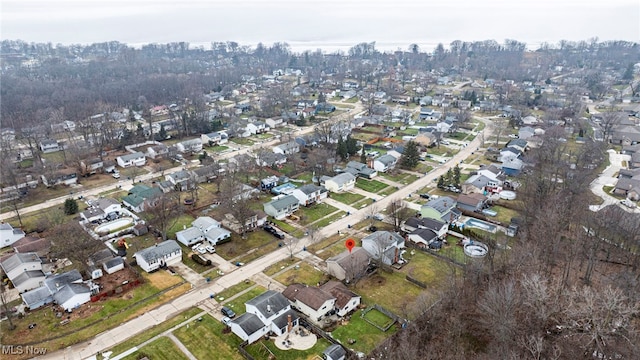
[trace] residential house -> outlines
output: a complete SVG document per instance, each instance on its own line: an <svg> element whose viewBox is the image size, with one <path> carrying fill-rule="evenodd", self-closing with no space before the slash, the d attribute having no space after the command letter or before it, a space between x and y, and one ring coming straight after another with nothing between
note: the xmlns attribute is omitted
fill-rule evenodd
<svg viewBox="0 0 640 360"><path fill-rule="evenodd" d="M326 260L328 274L339 280L349 283L364 276L369 265L371 257L367 251L361 247L355 247L350 251L346 250L341 253Z"/></svg>
<svg viewBox="0 0 640 360"><path fill-rule="evenodd" d="M260 184L260 189L264 191L265 190L269 190L273 188L278 185L278 177L276 176L269 176L269 177L261 179Z"/></svg>
<svg viewBox="0 0 640 360"><path fill-rule="evenodd" d="M428 147L436 144L438 139L438 137L432 132L420 132L414 137L413 141L422 146Z"/></svg>
<svg viewBox="0 0 640 360"><path fill-rule="evenodd" d="M401 252L405 245L405 239L395 232L383 231L377 231L362 239L362 247L370 254L372 258L382 262L383 264L392 265L398 262L401 258Z"/></svg>
<svg viewBox="0 0 640 360"><path fill-rule="evenodd" d="M346 351L341 345L337 344L332 344L323 351L323 359L328 360L345 360L346 358Z"/></svg>
<svg viewBox="0 0 640 360"><path fill-rule="evenodd" d="M297 142L292 140L292 141L287 142L274 147L273 150L274 153L282 154L286 155L288 154L292 154L300 152L300 146Z"/></svg>
<svg viewBox="0 0 640 360"><path fill-rule="evenodd" d="M171 265L176 264L182 261L182 249L175 240L167 240L148 248L136 252L133 256L136 260L137 264L145 271L149 273L158 269L158 268Z"/></svg>
<svg viewBox="0 0 640 360"><path fill-rule="evenodd" d="M71 311L77 308L83 304L89 302L91 295L89 287L83 284L68 284L63 287L53 295L53 299L55 303L62 307L66 311Z"/></svg>
<svg viewBox="0 0 640 360"><path fill-rule="evenodd" d="M281 294L288 299L293 307L305 315L311 320L315 322L321 321L327 315L334 310L336 298L330 294L317 287L297 283L288 286Z"/></svg>
<svg viewBox="0 0 640 360"><path fill-rule="evenodd" d="M337 108L333 105L328 103L320 103L316 105L315 110L315 114L324 113L330 113L335 111L336 109Z"/></svg>
<svg viewBox="0 0 640 360"><path fill-rule="evenodd" d="M479 193L472 193L470 194L460 194L456 201L456 207L462 211L475 212L480 212L484 207L487 201L487 197Z"/></svg>
<svg viewBox="0 0 640 360"><path fill-rule="evenodd" d="M354 176L361 177L368 179L371 179L377 176L377 171L373 169L368 167L364 164L356 161L349 161L346 166L347 170L352 169L355 171L350 171Z"/></svg>
<svg viewBox="0 0 640 360"><path fill-rule="evenodd" d="M99 278L103 276L103 271L107 273L107 274L111 274L123 269L124 269L124 262L121 256L115 256L113 252L109 248L105 248L93 254L88 258L87 263L92 280Z"/></svg>
<svg viewBox="0 0 640 360"><path fill-rule="evenodd" d="M256 134L260 134L265 132L269 130L269 128L267 127L265 122L259 121L255 121L253 122L249 122L246 124L246 128L252 135Z"/></svg>
<svg viewBox="0 0 640 360"><path fill-rule="evenodd" d="M257 228L265 225L267 221L267 214L261 211L255 211L249 216L248 216L245 222L244 229L238 220L231 213L224 214L224 218L221 223L226 227L237 233L241 233L244 231L251 231Z"/></svg>
<svg viewBox="0 0 640 360"><path fill-rule="evenodd" d="M35 252L38 256L42 257L47 255L51 247L51 241L46 238L37 238L29 236L25 236L20 239L12 244L13 249L17 253L24 253Z"/></svg>
<svg viewBox="0 0 640 360"><path fill-rule="evenodd" d="M203 148L203 146L202 142L200 138L195 138L193 139L185 140L176 144L176 146L177 150L181 153L186 153L191 154L200 152Z"/></svg>
<svg viewBox="0 0 640 360"><path fill-rule="evenodd" d="M284 126L284 122L282 118L281 117L279 118L269 118L265 119L265 123L269 128L273 129L277 127L281 127Z"/></svg>
<svg viewBox="0 0 640 360"><path fill-rule="evenodd" d="M356 177L350 173L346 172L324 180L324 187L329 191L338 193L348 191L354 188L356 181Z"/></svg>
<svg viewBox="0 0 640 360"><path fill-rule="evenodd" d="M67 186L76 184L78 179L77 173L74 170L70 169L68 170L64 170L52 173L41 174L41 179L43 183L46 187L50 187L58 185L67 185Z"/></svg>
<svg viewBox="0 0 640 360"><path fill-rule="evenodd" d="M154 201L162 192L159 188L155 187L151 187L147 185L143 184L137 184L129 190L128 195L122 198L122 202L124 206L137 213L143 212L150 206L154 206Z"/></svg>
<svg viewBox="0 0 640 360"><path fill-rule="evenodd" d="M279 153L272 153L266 152L261 154L256 158L256 162L258 166L267 167L271 167L283 165L288 161L286 155Z"/></svg>
<svg viewBox="0 0 640 360"><path fill-rule="evenodd" d="M152 146L148 148L147 149L147 156L152 159L157 159L164 158L168 157L169 151L169 147L163 144L157 144L159 145Z"/></svg>
<svg viewBox="0 0 640 360"><path fill-rule="evenodd" d="M348 289L343 283L336 281L329 281L319 287L336 298L335 305L336 314L342 318L358 308L361 302L361 297Z"/></svg>
<svg viewBox="0 0 640 360"><path fill-rule="evenodd" d="M201 134L201 141L203 145L211 146L222 145L228 142L228 137L226 133L221 131L217 131L219 132L213 132L206 134Z"/></svg>
<svg viewBox="0 0 640 360"><path fill-rule="evenodd" d="M297 198L301 206L308 206L321 201L326 198L327 198L328 192L324 187L318 186L314 184L307 184L293 190L290 194Z"/></svg>
<svg viewBox="0 0 640 360"><path fill-rule="evenodd" d="M492 186L489 184L495 184L495 182L486 176L478 174L472 174L462 185L462 193L466 194L475 193L479 193L483 194L491 191L487 188Z"/></svg>
<svg viewBox="0 0 640 360"><path fill-rule="evenodd" d="M446 237L448 229L448 223L435 219L429 218L415 217L411 217L401 224L402 230L406 232L411 232L418 229L427 229L431 230L435 232L439 238L443 239Z"/></svg>
<svg viewBox="0 0 640 360"><path fill-rule="evenodd" d="M36 309L50 303L54 302L54 297L52 296L69 284L82 284L82 277L78 270L75 269L68 272L53 275L49 276L43 280L42 285L34 289L22 293L21 296L25 305L31 310ZM83 302L78 298L76 304L82 304L88 302L88 300Z"/></svg>
<svg viewBox="0 0 640 360"><path fill-rule="evenodd" d="M373 163L373 167L376 171L381 172L386 172L393 169L395 166L398 160L397 158L389 154L385 154L375 159Z"/></svg>
<svg viewBox="0 0 640 360"><path fill-rule="evenodd" d="M176 237L177 241L181 242L186 246L190 246L197 243L204 241L205 239L204 233L199 229L194 227L190 227L183 230L176 232Z"/></svg>
<svg viewBox="0 0 640 360"><path fill-rule="evenodd" d="M514 147L506 147L502 149L501 149L498 157L498 161L503 162L509 159L512 159L519 158L523 152L518 149Z"/></svg>
<svg viewBox="0 0 640 360"><path fill-rule="evenodd" d="M510 176L515 176L519 175L522 170L523 166L524 168L524 163L521 159L517 158L508 158L502 162L502 164L501 168L505 175Z"/></svg>
<svg viewBox="0 0 640 360"><path fill-rule="evenodd" d="M263 204L264 212L278 220L281 220L292 214L299 209L299 199L292 195L286 195L281 197L274 199L267 203Z"/></svg>
<svg viewBox="0 0 640 360"><path fill-rule="evenodd" d="M103 160L99 158L91 158L93 159L83 160L80 163L82 169L82 173L86 176L87 175L92 175L102 171L104 164Z"/></svg>
<svg viewBox="0 0 640 360"><path fill-rule="evenodd" d="M39 147L42 153L50 153L59 151L63 150L61 145L57 140L51 139L45 139L40 142Z"/></svg>
<svg viewBox="0 0 640 360"><path fill-rule="evenodd" d="M80 214L82 219L89 222L106 218L111 217L115 214L122 212L122 207L120 203L116 200L111 198L101 198L94 202L92 206Z"/></svg>
<svg viewBox="0 0 640 360"><path fill-rule="evenodd" d="M134 166L144 166L146 163L146 159L144 153L140 152L135 152L129 154L123 155L116 158L117 164L122 168Z"/></svg>
<svg viewBox="0 0 640 360"><path fill-rule="evenodd" d="M618 176L618 180L612 192L617 195L623 196L634 201L640 200L640 169L634 169L630 170L626 169L621 169Z"/></svg>
<svg viewBox="0 0 640 360"><path fill-rule="evenodd" d="M14 286L20 293L42 286L45 276L44 272L42 270L42 262L36 253L17 253L0 262L0 266Z"/></svg>
<svg viewBox="0 0 640 360"><path fill-rule="evenodd" d="M407 236L408 240L414 243L418 246L423 248L427 247L431 247L432 244L436 243L436 244L440 242L440 238L436 232L430 229L423 228L419 228L410 232Z"/></svg>
<svg viewBox="0 0 640 360"><path fill-rule="evenodd" d="M456 209L456 201L450 197L444 196L439 198L431 200L422 206L420 211L422 218L429 218L445 222L449 224L457 220L461 215L460 211Z"/></svg>
<svg viewBox="0 0 640 360"><path fill-rule="evenodd" d="M226 239L230 238L231 234L228 230L223 228L220 222L212 218L207 216L202 216L204 217L199 217L192 222L192 227L198 229L204 236L207 241L213 245L215 245L225 240ZM193 241L189 244L183 242L186 246L194 243Z"/></svg>
<svg viewBox="0 0 640 360"><path fill-rule="evenodd" d="M613 127L612 132L611 130L610 140L612 144L620 144L624 146L632 145L640 143L640 130L637 126L631 125L618 125Z"/></svg>
<svg viewBox="0 0 640 360"><path fill-rule="evenodd" d="M10 246L15 243L26 235L24 231L18 228L13 228L10 224L3 221L0 224L0 248Z"/></svg>
<svg viewBox="0 0 640 360"><path fill-rule="evenodd" d="M532 138L535 134L535 129L531 127L527 126L523 126L525 127L521 127L518 131L518 138L521 139L526 140Z"/></svg>
<svg viewBox="0 0 640 360"><path fill-rule="evenodd" d="M187 170L181 170L179 171L165 175L165 180L170 182L173 186L176 191L188 191L194 189L197 185L197 184L192 177L192 172Z"/></svg>
<svg viewBox="0 0 640 360"><path fill-rule="evenodd" d="M526 150L527 146L527 141L523 139L519 138L517 139L513 139L508 142L506 147L511 147L520 150L520 152L524 152Z"/></svg>
<svg viewBox="0 0 640 360"><path fill-rule="evenodd" d="M458 100L457 103L458 108L463 109L470 109L472 104L472 102L468 100Z"/></svg>
<svg viewBox="0 0 640 360"><path fill-rule="evenodd" d="M198 167L191 170L190 169L192 180L198 184L212 181L225 171L221 166L213 164L215 165L207 165Z"/></svg>
<svg viewBox="0 0 640 360"><path fill-rule="evenodd" d="M229 323L231 331L242 339L250 344L258 340L271 332L278 336L282 335L291 330L291 328L299 324L299 317L296 312L292 310L289 301L281 293L271 290L269 290L250 300L245 303L246 312L234 320Z"/></svg>

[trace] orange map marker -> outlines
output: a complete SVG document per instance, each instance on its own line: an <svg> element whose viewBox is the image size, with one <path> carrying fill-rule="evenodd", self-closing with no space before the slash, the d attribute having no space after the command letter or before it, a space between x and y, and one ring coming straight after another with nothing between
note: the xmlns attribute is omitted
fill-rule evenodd
<svg viewBox="0 0 640 360"><path fill-rule="evenodd" d="M345 245L346 247L349 251L351 253L353 248L355 247L355 241L352 239L350 238L345 241Z"/></svg>

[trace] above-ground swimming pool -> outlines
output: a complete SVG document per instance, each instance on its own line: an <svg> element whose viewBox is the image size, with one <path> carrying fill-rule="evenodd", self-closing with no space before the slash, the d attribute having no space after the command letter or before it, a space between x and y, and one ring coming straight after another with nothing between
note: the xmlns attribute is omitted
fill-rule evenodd
<svg viewBox="0 0 640 360"><path fill-rule="evenodd" d="M497 229L497 226L484 221L472 218L470 218L463 224L468 227L478 228L479 229L493 233L495 233Z"/></svg>
<svg viewBox="0 0 640 360"><path fill-rule="evenodd" d="M501 191L499 195L500 199L509 200L515 200L516 196L516 193L512 191Z"/></svg>
<svg viewBox="0 0 640 360"><path fill-rule="evenodd" d="M130 225L134 223L133 218L129 217L125 217L103 224L102 224L96 227L94 231L97 233L109 233L113 231L113 230L120 229L128 225Z"/></svg>
<svg viewBox="0 0 640 360"><path fill-rule="evenodd" d="M477 258L486 256L488 250L487 246L483 243L475 241L470 241L470 242L464 245L464 251L466 255L472 257Z"/></svg>

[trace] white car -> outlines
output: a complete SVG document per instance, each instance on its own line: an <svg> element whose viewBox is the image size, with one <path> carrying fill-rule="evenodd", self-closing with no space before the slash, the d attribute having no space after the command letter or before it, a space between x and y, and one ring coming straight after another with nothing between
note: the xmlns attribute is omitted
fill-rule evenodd
<svg viewBox="0 0 640 360"><path fill-rule="evenodd" d="M222 321L223 324L228 325L229 325L229 324L232 320L232 319L226 316L224 317L223 317L221 321Z"/></svg>
<svg viewBox="0 0 640 360"><path fill-rule="evenodd" d="M117 172L116 172L112 174L112 177L116 179L119 179L120 178L120 174Z"/></svg>
<svg viewBox="0 0 640 360"><path fill-rule="evenodd" d="M213 246L209 245L207 245L206 247L205 245L205 250L210 253L212 253L212 254L216 252L215 248Z"/></svg>
<svg viewBox="0 0 640 360"><path fill-rule="evenodd" d="M201 254L205 254L207 251L204 246L200 246L195 250Z"/></svg>

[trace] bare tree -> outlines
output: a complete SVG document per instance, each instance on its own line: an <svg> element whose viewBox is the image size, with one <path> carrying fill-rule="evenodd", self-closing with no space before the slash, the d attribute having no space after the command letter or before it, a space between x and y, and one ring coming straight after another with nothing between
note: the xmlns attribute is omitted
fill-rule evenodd
<svg viewBox="0 0 640 360"><path fill-rule="evenodd" d="M398 232L401 228L401 224L405 221L412 216L411 213L412 211L407 206L405 202L401 199L393 199L389 204L389 216L391 217L394 228L394 231Z"/></svg>
<svg viewBox="0 0 640 360"><path fill-rule="evenodd" d="M157 231L163 240L167 240L167 233L170 228L175 225L178 219L183 213L184 210L180 201L180 196L179 192L171 192L159 194L148 202L144 215L145 219L153 229Z"/></svg>
<svg viewBox="0 0 640 360"><path fill-rule="evenodd" d="M61 258L67 258L73 263L80 268L81 271L88 271L87 259L91 255L104 248L104 244L90 237L86 231L82 228L78 222L73 221L68 223L61 224L49 229L46 233L52 244L51 253L54 257Z"/></svg>

